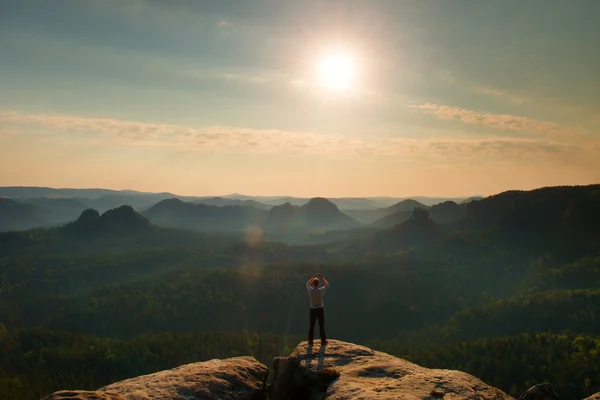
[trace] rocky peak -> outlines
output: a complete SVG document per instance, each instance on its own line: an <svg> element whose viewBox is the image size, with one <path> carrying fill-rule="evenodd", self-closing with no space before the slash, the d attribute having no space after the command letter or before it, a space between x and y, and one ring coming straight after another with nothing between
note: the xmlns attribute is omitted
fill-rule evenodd
<svg viewBox="0 0 600 400"><path fill-rule="evenodd" d="M294 212L295 208L290 202L286 202L286 203L276 206L272 207L271 209L271 213L274 214L286 215L290 215Z"/></svg>
<svg viewBox="0 0 600 400"><path fill-rule="evenodd" d="M94 222L100 217L100 213L97 210L93 209L85 209L80 215L77 220L78 223L82 223L84 224Z"/></svg>
<svg viewBox="0 0 600 400"><path fill-rule="evenodd" d="M94 209L90 209L84 210L76 221L65 225L64 229L68 232L75 234L113 234L134 233L151 230L153 225L146 218L134 211L132 206L124 205L117 208L111 209L100 215L98 211Z"/></svg>
<svg viewBox="0 0 600 400"><path fill-rule="evenodd" d="M335 213L339 212L339 208L332 202L325 198L319 197L312 198L303 206L301 207L305 208L308 212L321 213Z"/></svg>
<svg viewBox="0 0 600 400"><path fill-rule="evenodd" d="M304 205L302 207L307 223L314 226L325 226L335 224L342 216L342 214L337 206L330 201L324 198L313 198Z"/></svg>
<svg viewBox="0 0 600 400"><path fill-rule="evenodd" d="M187 204L189 203L186 203L180 199L176 198L168 198L170 199L166 199L162 200L150 208L151 209L166 209L177 208Z"/></svg>

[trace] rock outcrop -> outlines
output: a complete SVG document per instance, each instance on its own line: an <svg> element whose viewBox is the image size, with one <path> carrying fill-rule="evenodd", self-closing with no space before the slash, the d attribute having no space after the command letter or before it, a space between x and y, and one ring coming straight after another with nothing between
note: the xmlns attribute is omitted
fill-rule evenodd
<svg viewBox="0 0 600 400"><path fill-rule="evenodd" d="M519 396L518 400L559 400L554 390L553 386L549 383L543 383L534 386L530 388L524 392Z"/></svg>
<svg viewBox="0 0 600 400"><path fill-rule="evenodd" d="M236 357L189 364L172 369L120 381L93 391L66 390L56 392L42 400L253 400L322 400L372 400L402 399L419 400L515 400L504 392L467 373L453 370L437 369L428 369L405 360L363 346L331 339L326 345L317 344L309 346L307 342L301 342L288 357L278 357L273 360L273 381L267 386L268 368L252 357ZM521 394L518 400L558 400L551 383L542 383L534 386ZM583 400L600 400L599 392Z"/></svg>
<svg viewBox="0 0 600 400"><path fill-rule="evenodd" d="M264 400L266 396L266 381L269 373L268 368L252 357L235 357L221 360L218 359L184 365L176 368L133 378L114 383L94 391L58 391L43 400L192 400L198 399L215 400L219 399L238 400Z"/></svg>
<svg viewBox="0 0 600 400"><path fill-rule="evenodd" d="M331 340L325 345L308 346L308 342L301 342L288 357L277 358L273 361L274 379L268 388L270 400L284 400L340 399L446 399L477 399L512 400L510 396L498 389L488 385L473 376L466 373L452 370L428 369L415 364L369 348L341 341Z"/></svg>

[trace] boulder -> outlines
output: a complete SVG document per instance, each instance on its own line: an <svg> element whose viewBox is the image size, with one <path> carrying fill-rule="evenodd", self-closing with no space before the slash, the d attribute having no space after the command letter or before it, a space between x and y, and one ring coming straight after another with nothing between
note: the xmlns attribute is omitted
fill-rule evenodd
<svg viewBox="0 0 600 400"><path fill-rule="evenodd" d="M234 357L226 359L217 359L184 365L176 368L120 381L101 388L96 391L61 391L48 396L43 400L194 400L198 399L207 400L227 399L232 400L264 400L266 396L266 381L269 373L268 368L252 357Z"/></svg>
<svg viewBox="0 0 600 400"><path fill-rule="evenodd" d="M549 383L541 383L533 386L524 392L519 396L518 400L559 400L554 390L553 386Z"/></svg>
<svg viewBox="0 0 600 400"><path fill-rule="evenodd" d="M510 396L498 389L488 385L472 375L454 370L428 369L402 359L355 344L330 339L326 345L316 344L310 347L307 342L301 342L288 357L280 357L273 360L274 374L273 382L268 388L270 400L300 400L325 399L331 400L352 399L446 399L475 399L513 400Z"/></svg>

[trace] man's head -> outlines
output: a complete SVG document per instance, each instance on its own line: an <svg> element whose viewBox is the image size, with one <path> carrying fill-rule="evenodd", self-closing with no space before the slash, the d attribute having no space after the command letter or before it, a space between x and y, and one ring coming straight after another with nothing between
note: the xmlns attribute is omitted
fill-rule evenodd
<svg viewBox="0 0 600 400"><path fill-rule="evenodd" d="M318 278L314 278L312 282L313 287L318 288L319 284L319 280Z"/></svg>

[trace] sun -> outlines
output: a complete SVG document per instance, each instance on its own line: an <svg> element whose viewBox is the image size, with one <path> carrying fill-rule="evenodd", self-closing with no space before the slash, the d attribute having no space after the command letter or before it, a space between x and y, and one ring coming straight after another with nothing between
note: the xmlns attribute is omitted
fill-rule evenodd
<svg viewBox="0 0 600 400"><path fill-rule="evenodd" d="M351 54L343 52L333 52L325 55L318 60L317 65L317 79L319 84L324 87L331 90L347 90L352 88L355 83L357 72L357 62Z"/></svg>

